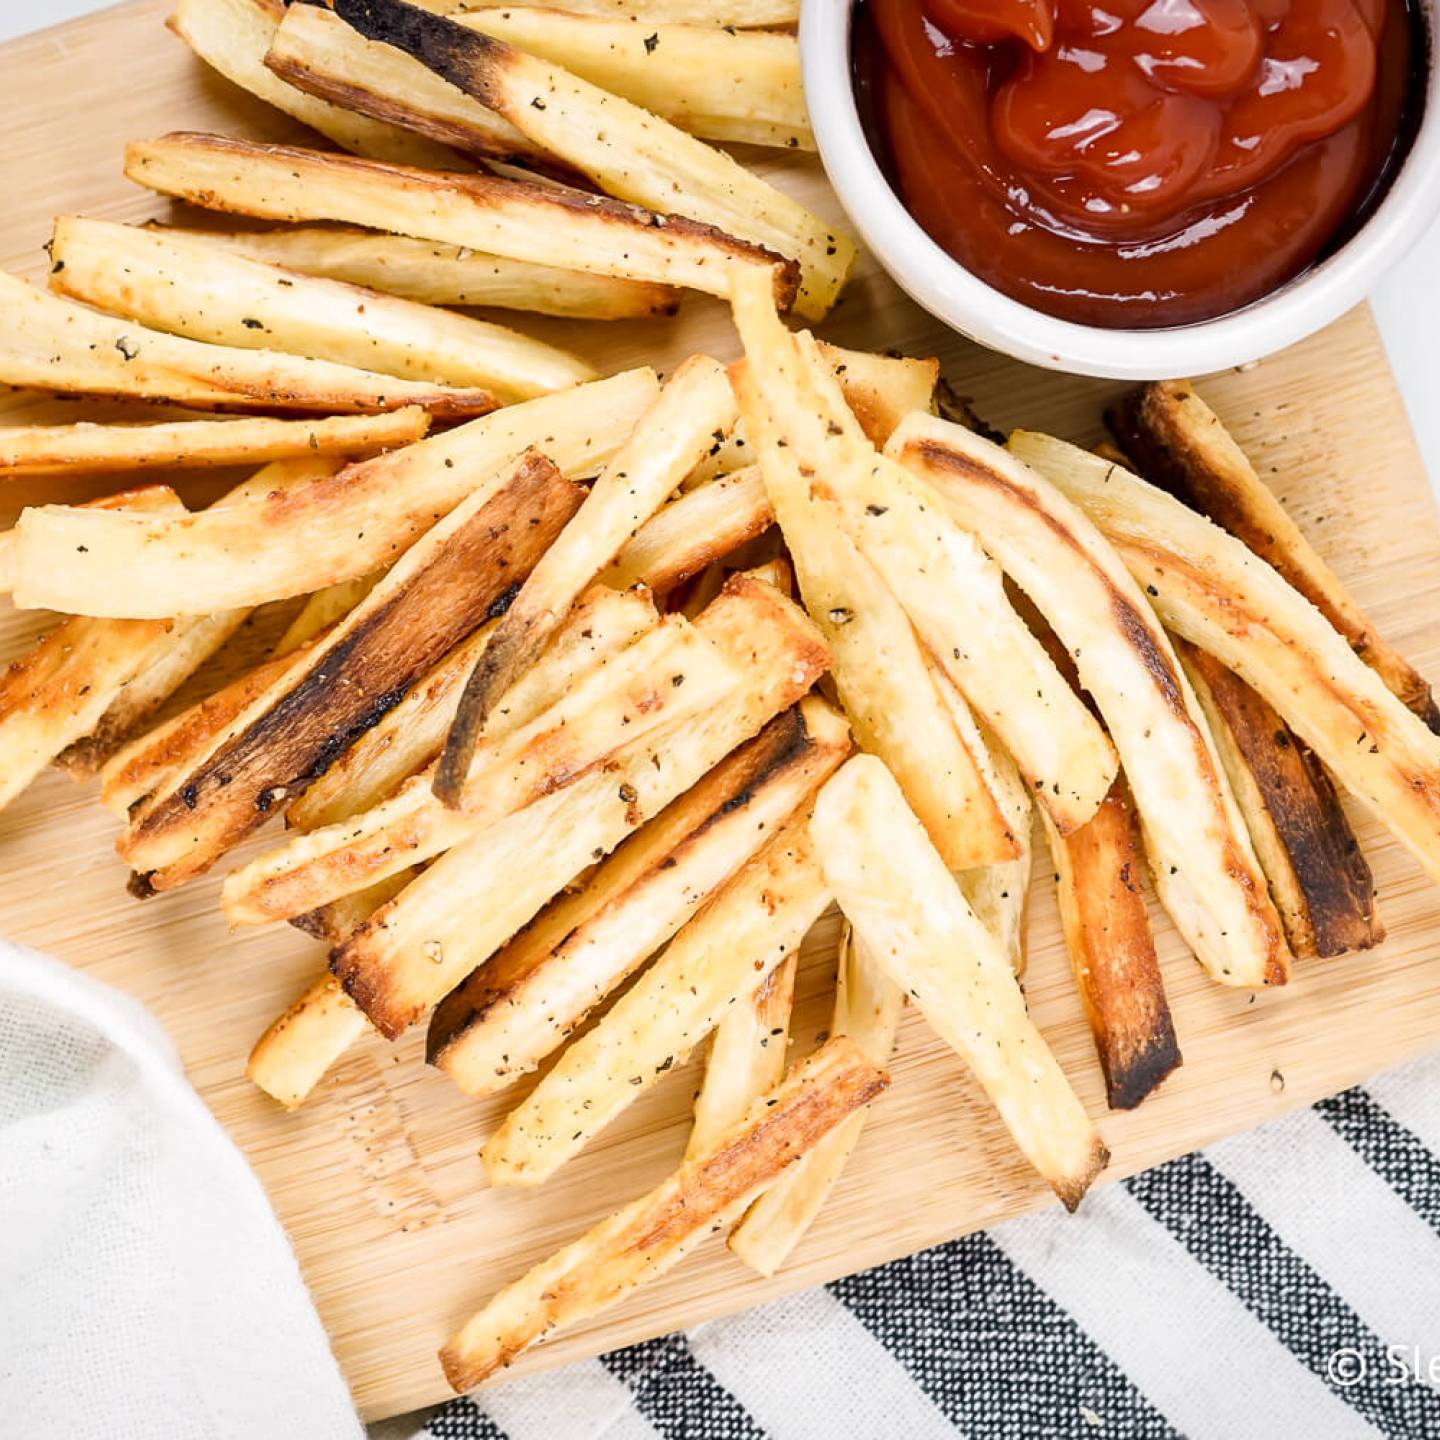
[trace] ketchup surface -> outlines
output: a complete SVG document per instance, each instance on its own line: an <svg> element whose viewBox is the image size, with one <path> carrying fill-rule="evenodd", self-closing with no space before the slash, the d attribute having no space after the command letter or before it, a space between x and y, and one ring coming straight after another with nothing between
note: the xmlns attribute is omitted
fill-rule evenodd
<svg viewBox="0 0 1440 1440"><path fill-rule="evenodd" d="M939 244L990 285L1041 311L1079 322L1123 328L1150 328L1202 320L1239 308L1293 277L1348 233L1382 190L1406 132L1411 88L1411 18L1401 0L869 0L855 30L857 84L877 148L906 207Z"/></svg>

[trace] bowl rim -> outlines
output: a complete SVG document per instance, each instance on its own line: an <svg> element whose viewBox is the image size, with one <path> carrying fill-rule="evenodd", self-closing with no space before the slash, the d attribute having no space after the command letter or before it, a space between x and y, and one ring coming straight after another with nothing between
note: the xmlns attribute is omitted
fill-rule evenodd
<svg viewBox="0 0 1440 1440"><path fill-rule="evenodd" d="M953 328L991 348L1040 367L1112 379L1162 379L1209 373L1248 364L1313 334L1360 302L1391 266L1398 262L1440 211L1440 67L1436 63L1437 0L1420 0L1419 11L1426 33L1422 111L1413 142L1389 188L1363 226L1332 255L1248 306L1212 319L1164 329L1109 329L1051 317L994 289L944 251L908 213L880 169L861 125L851 78L850 39L855 0L802 0L799 33L806 101L819 155L840 203L877 262L912 299Z"/></svg>

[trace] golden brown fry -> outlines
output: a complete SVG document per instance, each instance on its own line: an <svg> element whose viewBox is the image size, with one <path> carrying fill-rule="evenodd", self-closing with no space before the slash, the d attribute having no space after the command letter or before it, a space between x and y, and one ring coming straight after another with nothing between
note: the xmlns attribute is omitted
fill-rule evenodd
<svg viewBox="0 0 1440 1440"><path fill-rule="evenodd" d="M1106 417L1117 437L1143 476L1239 538L1314 605L1393 692L1434 730L1440 731L1440 717L1427 680L1381 638L1370 621L1258 475L1247 456L1187 380L1152 383L1128 394Z"/></svg>
<svg viewBox="0 0 1440 1440"><path fill-rule="evenodd" d="M1440 879L1440 739L1394 695L1317 609L1242 542L1179 501L1127 471L1051 438L1018 432L1010 442L1051 478L1103 533L1141 585L1166 627L1215 657L1257 691L1315 753L1341 784L1369 806L1435 879Z"/></svg>
<svg viewBox="0 0 1440 1440"><path fill-rule="evenodd" d="M767 1278L777 1273L818 1214L858 1142L867 1111L854 1113L762 1194L731 1233L728 1247L751 1268ZM905 994L867 954L847 923L842 933L838 960L837 987L831 1035L848 1037L871 1062L883 1068L890 1061Z"/></svg>
<svg viewBox="0 0 1440 1440"><path fill-rule="evenodd" d="M350 1000L333 976L326 973L268 1028L252 1050L246 1068L247 1078L289 1110L295 1110L307 1097L334 1059L359 1039L370 1026L365 1016Z"/></svg>
<svg viewBox="0 0 1440 1440"><path fill-rule="evenodd" d="M419 59L434 72L506 119L535 143L579 171L607 193L662 214L670 212L716 228L799 263L800 279L794 307L809 319L822 319L834 304L855 260L854 242L729 156L635 105L513 45L396 0L335 0L334 11L368 39L386 42Z"/></svg>
<svg viewBox="0 0 1440 1440"><path fill-rule="evenodd" d="M600 578L621 589L642 581L659 594L666 594L769 528L774 516L757 466L717 477L689 491L657 511L629 540Z"/></svg>
<svg viewBox="0 0 1440 1440"><path fill-rule="evenodd" d="M353 739L377 722L442 655L481 623L498 598L528 570L580 503L581 493L547 460L530 451L514 468L510 481L491 497L480 489L403 555L365 600L306 654L305 662L242 712L201 761L134 821L117 848L135 870L137 894L169 889L205 871L222 853L306 787Z"/></svg>
<svg viewBox="0 0 1440 1440"><path fill-rule="evenodd" d="M515 406L282 493L266 494L175 520L95 512L81 507L41 506L25 510L13 536L16 603L74 613L151 618L216 611L305 593L382 569L467 497L493 495L508 477L516 457L534 444L572 478L594 473L615 453L657 392L653 372L641 369Z"/></svg>
<svg viewBox="0 0 1440 1440"><path fill-rule="evenodd" d="M28 425L0 427L0 478L91 470L125 472L154 468L191 468L267 462L316 455L360 456L407 444L424 437L430 418L417 406L380 414L306 419L264 417L115 424Z"/></svg>
<svg viewBox="0 0 1440 1440"><path fill-rule="evenodd" d="M597 1313L677 1262L706 1236L724 1225L778 1176L855 1111L874 1101L889 1084L885 1071L865 1058L851 1042L838 1037L799 1065L739 1125L719 1138L713 1150L687 1160L674 1175L500 1292L445 1345L439 1358L454 1389L467 1390L495 1373L546 1332Z"/></svg>
<svg viewBox="0 0 1440 1440"><path fill-rule="evenodd" d="M632 434L599 476L578 512L526 580L479 659L462 696L435 774L435 793L453 808L459 804L478 740L491 711L534 660L581 593L676 489L717 433L729 427L735 416L735 398L724 369L710 357L694 356L682 363L665 385L654 405L638 420Z"/></svg>
<svg viewBox="0 0 1440 1440"><path fill-rule="evenodd" d="M715 1027L705 1065L705 1076L695 1103L695 1115L685 1153L687 1159L706 1152L729 1127L743 1119L753 1103L780 1082L785 1070L788 1033L799 954L794 951L747 995L735 1002Z"/></svg>
<svg viewBox="0 0 1440 1440"><path fill-rule="evenodd" d="M1268 881L1294 955L1331 957L1372 947L1384 939L1385 929L1376 912L1372 874L1324 768L1267 702L1214 658L1181 640L1176 646L1205 714Z"/></svg>
<svg viewBox="0 0 1440 1440"><path fill-rule="evenodd" d="M504 308L567 318L605 320L674 315L680 295L673 287L560 268L481 252L464 247L346 227L295 227L256 232L185 231L187 235L244 256L295 271L386 292L423 304Z"/></svg>
<svg viewBox="0 0 1440 1440"><path fill-rule="evenodd" d="M973 532L1044 615L1075 661L1081 682L1097 704L1122 761L1141 818L1158 892L1180 932L1209 973L1222 984L1251 987L1286 982L1289 959L1282 928L1201 712L1167 637L1132 575L1092 522L1050 482L1017 457L977 435L938 419L912 415L891 438L893 452L940 492L955 519Z"/></svg>
<svg viewBox="0 0 1440 1440"><path fill-rule="evenodd" d="M331 948L344 942L379 907L397 896L420 872L420 867L409 867L393 876L290 919L289 923L295 928L325 942Z"/></svg>
<svg viewBox="0 0 1440 1440"><path fill-rule="evenodd" d="M494 36L559 66L604 90L623 97L698 137L724 143L746 143L812 150L815 146L805 107L796 36L786 34L745 32L711 23L660 23L633 13L612 18L529 7L507 7L454 15L458 23Z"/></svg>
<svg viewBox="0 0 1440 1440"><path fill-rule="evenodd" d="M1122 780L1118 782L1100 809L1084 827L1063 838L1047 823L1046 831L1056 874L1059 911L1076 983L1093 1034L1111 1109L1131 1109L1139 1105L1182 1061L1157 958L1142 885L1143 862L1138 824Z"/></svg>
<svg viewBox="0 0 1440 1440"><path fill-rule="evenodd" d="M411 1024L518 931L561 888L692 785L740 743L759 732L773 716L797 702L827 667L830 656L805 615L764 584L735 575L696 626L745 676L731 696L669 732L616 757L617 769L585 778L450 850L332 956L332 967L383 1033L394 1036Z"/></svg>
<svg viewBox="0 0 1440 1440"><path fill-rule="evenodd" d="M572 1042L532 1092L508 1115L481 1151L491 1184L535 1186L551 1176L674 1065L683 1063L735 1004L794 953L831 900L808 835L810 810L807 806L722 887L594 1027Z"/></svg>
<svg viewBox="0 0 1440 1440"><path fill-rule="evenodd" d="M178 234L74 217L57 218L52 243L51 289L69 297L160 331L214 345L283 352L395 376L409 382L486 390L505 403L563 390L596 377L593 368L577 357L500 325L366 289L287 271Z"/></svg>
<svg viewBox="0 0 1440 1440"><path fill-rule="evenodd" d="M939 361L848 349L819 340L816 348L842 390L845 402L869 440L878 447L884 445L903 419L914 410L929 411L939 376Z"/></svg>
<svg viewBox="0 0 1440 1440"><path fill-rule="evenodd" d="M457 417L481 415L496 407L490 392L401 380L348 366L277 353L206 344L154 331L136 322L116 319L48 295L15 276L0 274L0 383L60 392L169 401L201 409L276 410L371 413L417 405L434 415Z"/></svg>
<svg viewBox="0 0 1440 1440"><path fill-rule="evenodd" d="M264 57L286 8L282 0L179 0L168 24L200 58L233 83L327 136L343 149L380 159L418 165L444 167L455 162L453 152L409 131L387 125L309 96L284 83L265 67ZM497 130L510 128L496 118Z"/></svg>
<svg viewBox="0 0 1440 1440"><path fill-rule="evenodd" d="M850 751L849 734L843 718L816 697L807 697L798 707L779 716L621 845L577 890L558 899L436 1008L430 1029L429 1058L472 1095L492 1093L538 1065L582 1022L588 1012L682 927L715 890L743 866Z"/></svg>
<svg viewBox="0 0 1440 1440"><path fill-rule="evenodd" d="M581 191L510 178L423 170L283 146L261 145L210 135L179 133L127 146L126 174L137 183L214 210L290 222L331 220L384 229L509 257L654 284L673 285L726 295L728 269L733 265L758 267L773 275L778 302L788 306L797 288L796 266L775 253L683 216L667 215L661 224L653 212Z"/></svg>
<svg viewBox="0 0 1440 1440"><path fill-rule="evenodd" d="M943 1039L963 1057L993 1102L1021 1150L1071 1211L1109 1158L1107 1150L1044 1039L1031 1020L1010 963L989 931L977 920L886 768L872 756L857 756L829 781L817 800L812 833L825 879L869 954L912 999Z"/></svg>

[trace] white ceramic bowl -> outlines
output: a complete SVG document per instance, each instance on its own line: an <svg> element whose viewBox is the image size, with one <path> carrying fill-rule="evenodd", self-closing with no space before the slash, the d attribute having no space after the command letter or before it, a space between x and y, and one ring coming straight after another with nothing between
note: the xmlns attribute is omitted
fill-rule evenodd
<svg viewBox="0 0 1440 1440"><path fill-rule="evenodd" d="M1424 64L1424 108L1415 141L1385 197L1361 229L1330 257L1250 306L1212 320L1157 330L1119 330L1079 324L1051 317L997 291L954 260L907 213L880 170L862 130L852 86L850 47L852 0L802 0L800 38L807 105L822 161L849 219L877 260L912 298L955 329L989 347L1035 365L1082 374L1124 379L1154 379L1198 375L1253 361L1310 335L1359 302L1427 227L1440 207L1440 67L1435 62L1437 0L1423 0L1422 9L1429 38Z"/></svg>

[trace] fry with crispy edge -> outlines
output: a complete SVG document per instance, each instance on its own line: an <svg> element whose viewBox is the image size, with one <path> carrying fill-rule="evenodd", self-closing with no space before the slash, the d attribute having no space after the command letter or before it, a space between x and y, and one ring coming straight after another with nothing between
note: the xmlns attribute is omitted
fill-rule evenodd
<svg viewBox="0 0 1440 1440"><path fill-rule="evenodd" d="M767 585L736 575L695 624L746 676L729 697L676 728L615 757L616 768L594 774L487 829L443 856L331 956L332 968L382 1032L394 1037L415 1021L513 935L567 883L696 782L721 759L803 695L829 665L823 641L801 611Z"/></svg>
<svg viewBox="0 0 1440 1440"><path fill-rule="evenodd" d="M1099 528L1141 585L1166 627L1214 657L1259 692L1345 788L1370 807L1434 879L1440 880L1440 739L1390 691L1318 609L1245 544L1165 492L1123 469L1050 437L1017 431L1010 443L1018 454L1042 471Z"/></svg>
<svg viewBox="0 0 1440 1440"><path fill-rule="evenodd" d="M189 237L281 268L381 291L424 304L502 308L573 319L613 320L674 315L680 295L673 287L588 273L474 251L469 248L351 228L294 227L255 232L183 231Z"/></svg>
<svg viewBox="0 0 1440 1440"><path fill-rule="evenodd" d="M1071 1211L1109 1158L1105 1146L1028 1012L1012 967L989 930L976 918L885 766L873 757L857 756L823 787L816 803L812 834L825 879L870 957L908 994L939 1035L963 1058L995 1106L1021 1151Z"/></svg>
<svg viewBox="0 0 1440 1440"><path fill-rule="evenodd" d="M747 143L806 150L816 149L804 102L797 38L790 34L743 32L713 24L660 24L633 14L611 19L529 7L504 7L454 15L459 24L482 31L561 67L606 91L619 95L698 137L723 143Z"/></svg>
<svg viewBox="0 0 1440 1440"><path fill-rule="evenodd" d="M308 419L260 417L109 424L31 425L0 427L0 478L81 471L127 472L155 468L193 468L269 462L315 455L355 457L408 444L425 436L430 418L417 406L379 414Z"/></svg>
<svg viewBox="0 0 1440 1440"><path fill-rule="evenodd" d="M258 351L201 343L100 314L45 293L17 277L0 272L0 383L60 392L168 401L201 409L272 410L359 413L381 412L416 405L437 416L460 417L483 415L497 406L490 391L419 383L333 363L264 350Z"/></svg>
<svg viewBox="0 0 1440 1440"><path fill-rule="evenodd" d="M671 591L772 526L773 514L758 466L751 466L704 483L661 508L628 540L599 578L621 589L643 580L659 595Z"/></svg>
<svg viewBox="0 0 1440 1440"><path fill-rule="evenodd" d="M667 1269L729 1220L850 1115L874 1101L888 1085L888 1076L846 1039L836 1038L799 1065L735 1127L718 1138L712 1150L686 1160L672 1176L501 1291L448 1342L439 1354L448 1379L457 1392L469 1389L494 1374L545 1333L596 1314Z"/></svg>
<svg viewBox="0 0 1440 1440"><path fill-rule="evenodd" d="M1044 615L1074 660L1081 683L1093 698L1114 741L1138 809L1158 893L1180 932L1209 974L1224 985L1252 987L1285 983L1289 961L1280 921L1200 708L1166 634L1129 571L1084 512L1023 460L983 438L948 422L916 414L902 424L889 443L893 454L937 489L956 520L971 530Z"/></svg>
<svg viewBox="0 0 1440 1440"><path fill-rule="evenodd" d="M906 614L881 577L848 536L835 509L810 480L788 432L770 407L782 378L751 373L747 364L731 370L748 432L755 444L767 492L788 546L804 601L833 653L834 680L861 747L880 756L893 768L951 869L962 870L1017 857L1019 845L974 755L965 745L928 668L926 656ZM767 318L766 306L749 306L736 287L736 318L744 340L759 353L751 313Z"/></svg>
<svg viewBox="0 0 1440 1440"><path fill-rule="evenodd" d="M799 0L536 0L542 8L589 15L632 16L651 23L686 23L739 28L776 28L795 25L799 18ZM439 14L455 14L474 7L474 0L421 0L421 8Z"/></svg>
<svg viewBox="0 0 1440 1440"><path fill-rule="evenodd" d="M723 368L708 356L693 356L680 365L627 440L599 476L576 515L526 579L469 678L435 774L435 793L452 808L458 805L478 739L492 709L531 664L584 588L611 562L637 529L657 511L713 441L735 420L735 396Z"/></svg>
<svg viewBox="0 0 1440 1440"><path fill-rule="evenodd" d="M842 717L817 697L806 697L797 708L780 715L625 842L574 892L558 899L444 1001L432 1017L428 1057L471 1095L491 1094L537 1066L571 1034L591 1010L684 926L705 901L740 869L850 752L849 731Z"/></svg>
<svg viewBox="0 0 1440 1440"><path fill-rule="evenodd" d="M867 1111L855 1113L759 1196L729 1236L728 1247L756 1272L768 1278L778 1272L819 1213L860 1138ZM842 932L839 949L836 994L830 1034L849 1038L872 1063L883 1068L890 1062L905 994L867 954L847 922Z"/></svg>
<svg viewBox="0 0 1440 1440"><path fill-rule="evenodd" d="M415 778L375 809L289 843L281 850L261 857L227 880L223 903L232 925L291 917L444 851L510 815L598 770L604 774L610 757L660 730L668 731L725 695L736 679L733 667L680 615L669 615L625 651L577 682L573 689L527 725L478 750L455 811L434 800L429 773Z"/></svg>
<svg viewBox="0 0 1440 1440"><path fill-rule="evenodd" d="M148 618L210 612L302 594L382 569L468 496L495 494L524 450L536 445L571 478L596 473L617 450L658 391L653 371L640 369L514 406L409 446L353 465L316 483L175 519L107 514L72 506L28 507L12 534L16 603L73 613Z"/></svg>
<svg viewBox="0 0 1440 1440"><path fill-rule="evenodd" d="M720 889L594 1027L571 1043L536 1087L503 1121L481 1151L491 1184L533 1186L549 1178L674 1066L683 1063L735 1004L743 1004L757 985L795 953L831 900L809 837L810 806L805 807Z"/></svg>
<svg viewBox="0 0 1440 1440"><path fill-rule="evenodd" d="M687 1159L710 1150L718 1137L747 1114L752 1104L776 1085L784 1075L795 980L798 966L798 952L793 952L755 987L754 991L731 1006L713 1031L702 1085L695 1102L695 1114L685 1154Z"/></svg>
<svg viewBox="0 0 1440 1440"><path fill-rule="evenodd" d="M995 731L1062 833L1083 824L1103 800L1119 768L1115 752L1104 732L1009 603L1000 569L970 533L948 518L942 498L923 480L874 450L845 405L841 392L811 336L790 337L763 295L757 295L736 276L736 306L751 363L765 377L764 394L803 467L807 465L837 502L839 514L851 538L893 591L942 670Z"/></svg>
<svg viewBox="0 0 1440 1440"><path fill-rule="evenodd" d="M1433 730L1440 731L1440 716L1428 682L1407 660L1386 643L1328 565L1313 548L1217 416L1185 380L1152 383L1129 393L1106 418L1137 471L1241 540L1314 605L1393 692Z"/></svg>
<svg viewBox="0 0 1440 1440"><path fill-rule="evenodd" d="M347 615L368 596L383 577L383 571L358 577L328 586L311 594L275 645L272 652L276 657L289 654L319 636L333 624Z"/></svg>
<svg viewBox="0 0 1440 1440"><path fill-rule="evenodd" d="M649 283L686 287L721 296L728 295L727 272L733 266L756 266L773 276L778 304L790 307L798 282L798 267L778 254L686 217L656 213L620 201L543 183L493 176L424 170L291 147L255 144L213 135L178 133L126 146L126 174L137 183L212 210L290 222L331 220L386 230L514 258Z"/></svg>
<svg viewBox="0 0 1440 1440"><path fill-rule="evenodd" d="M1373 947L1385 937L1375 906L1373 877L1328 776L1319 762L1266 701L1218 661L1182 640L1176 648L1205 714L1283 922L1292 953L1299 957L1330 957Z"/></svg>
<svg viewBox="0 0 1440 1440"><path fill-rule="evenodd" d="M599 591L583 600L538 665L515 690L508 705L496 715L489 738L498 739L531 722L571 688L574 682L650 630L659 620L647 598L637 593L622 595ZM283 1015L270 1026L255 1047L247 1074L263 1089L290 1109L299 1105L330 1066L370 1023L327 972ZM396 874L292 918L290 923L335 947L344 943L376 910L400 894L419 871L411 865ZM305 817L293 813L286 818L304 827ZM435 751L443 739L443 727L434 736Z"/></svg>
<svg viewBox="0 0 1440 1440"><path fill-rule="evenodd" d="M1155 949L1142 883L1143 861L1137 819L1121 779L1088 825L1063 838L1047 823L1046 832L1056 876L1059 913L1075 980L1093 1035L1111 1109L1135 1109L1182 1061Z"/></svg>
<svg viewBox="0 0 1440 1440"><path fill-rule="evenodd" d="M302 791L353 739L377 722L442 655L479 625L510 586L523 577L579 504L582 493L542 456L528 451L496 494L477 491L406 552L361 604L306 653L306 660L238 716L194 768L136 815L117 848L137 873L131 889L142 895L172 888L204 872L222 853L264 822L270 812Z"/></svg>
<svg viewBox="0 0 1440 1440"><path fill-rule="evenodd" d="M799 313L815 321L824 317L836 301L856 257L855 243L731 157L634 104L511 44L397 0L335 0L334 12L366 38L391 44L507 120L536 144L579 171L607 193L659 213L674 212L799 262L800 278L794 305ZM422 117L391 112L389 118L429 133Z"/></svg>
<svg viewBox="0 0 1440 1440"><path fill-rule="evenodd" d="M384 124L303 93L284 83L264 66L264 57L285 11L285 0L179 0L168 26L205 62L231 82L320 132L344 149L383 160L442 168L454 163L454 152L408 130ZM522 145L524 139L505 122L495 116L496 134L510 133Z"/></svg>
<svg viewBox="0 0 1440 1440"><path fill-rule="evenodd" d="M53 291L160 331L215 345L274 350L394 376L410 382L487 390L505 403L562 390L595 378L594 368L577 357L501 325L338 282L287 271L175 234L77 217L60 217L55 221L50 282Z"/></svg>

